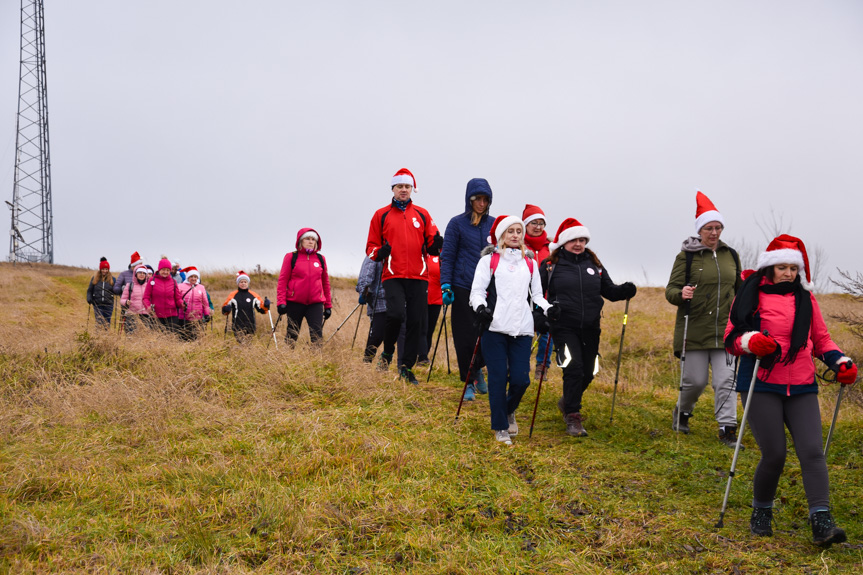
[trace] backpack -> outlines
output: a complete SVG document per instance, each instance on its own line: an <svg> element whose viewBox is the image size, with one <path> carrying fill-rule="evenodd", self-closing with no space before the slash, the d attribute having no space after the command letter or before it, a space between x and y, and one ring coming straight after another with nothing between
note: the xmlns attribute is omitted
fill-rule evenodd
<svg viewBox="0 0 863 575"><path fill-rule="evenodd" d="M291 270L293 271L297 261L299 253L295 250L292 255L291 262ZM327 271L325 262L323 256L319 252L315 252L320 262L323 271Z"/></svg>
<svg viewBox="0 0 863 575"><path fill-rule="evenodd" d="M384 223L388 214L390 211L389 209L382 214L380 223L382 240L387 243L383 238ZM426 218L420 210L416 210L423 222L423 231L427 225ZM423 258L427 254L425 245L423 242L422 252Z"/></svg>

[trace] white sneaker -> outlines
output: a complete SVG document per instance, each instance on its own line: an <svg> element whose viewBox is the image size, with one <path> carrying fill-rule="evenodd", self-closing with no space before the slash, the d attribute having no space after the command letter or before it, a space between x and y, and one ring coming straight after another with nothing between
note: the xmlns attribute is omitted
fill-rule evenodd
<svg viewBox="0 0 863 575"><path fill-rule="evenodd" d="M512 413L507 416L509 426L508 431L510 436L514 436L518 434L519 430L518 425L515 420L514 413Z"/></svg>
<svg viewBox="0 0 863 575"><path fill-rule="evenodd" d="M512 445L512 440L511 442L510 434L508 430L496 430L495 435L496 440L505 444L506 445Z"/></svg>

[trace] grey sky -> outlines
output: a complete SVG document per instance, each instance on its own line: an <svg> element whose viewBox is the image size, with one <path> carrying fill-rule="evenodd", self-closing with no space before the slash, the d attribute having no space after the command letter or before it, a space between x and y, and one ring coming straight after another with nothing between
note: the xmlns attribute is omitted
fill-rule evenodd
<svg viewBox="0 0 863 575"><path fill-rule="evenodd" d="M56 263L95 267L103 254L120 271L136 249L152 263L162 253L203 269L263 266L276 271L301 226L318 228L332 273L355 274L360 267L371 213L390 200L389 179L399 167L411 168L419 184L415 202L428 209L441 228L463 208L464 186L471 177L487 177L495 194L492 213L520 214L526 202L540 205L548 216L550 236L564 217L576 217L591 229L591 243L615 279L663 285L682 240L693 233L696 188L710 196L726 220L725 240L744 239L765 247L755 217L773 208L792 223L790 232L828 251L830 267L860 269L858 221L863 205L863 3L856 1L701 1L369 2L86 1L48 2L45 7ZM17 102L19 1L0 3L0 191L11 200Z"/></svg>

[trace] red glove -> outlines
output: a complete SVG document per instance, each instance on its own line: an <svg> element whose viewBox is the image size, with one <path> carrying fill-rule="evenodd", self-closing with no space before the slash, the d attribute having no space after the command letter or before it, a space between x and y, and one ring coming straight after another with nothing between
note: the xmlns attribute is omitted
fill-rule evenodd
<svg viewBox="0 0 863 575"><path fill-rule="evenodd" d="M840 364L836 377L836 379L840 384L849 385L855 383L857 376L857 366L852 361L848 360Z"/></svg>
<svg viewBox="0 0 863 575"><path fill-rule="evenodd" d="M759 332L749 332L742 337L742 345L743 349L760 357L768 355L772 353L777 349L778 345L773 337Z"/></svg>

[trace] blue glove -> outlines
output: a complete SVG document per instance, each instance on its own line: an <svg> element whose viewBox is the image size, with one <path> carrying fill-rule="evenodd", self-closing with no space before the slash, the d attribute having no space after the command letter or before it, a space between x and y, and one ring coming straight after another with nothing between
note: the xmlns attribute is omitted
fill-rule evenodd
<svg viewBox="0 0 863 575"><path fill-rule="evenodd" d="M269 309L271 303L267 296L266 298L265 296L264 305L264 307L268 309Z"/></svg>
<svg viewBox="0 0 863 575"><path fill-rule="evenodd" d="M442 301L443 305L448 306L452 304L454 300L454 294L451 288L451 284L446 283L441 286L442 292Z"/></svg>
<svg viewBox="0 0 863 575"><path fill-rule="evenodd" d="M366 289L361 293L360 294L358 299L358 303L363 306L366 302L366 298L368 293L368 289Z"/></svg>

